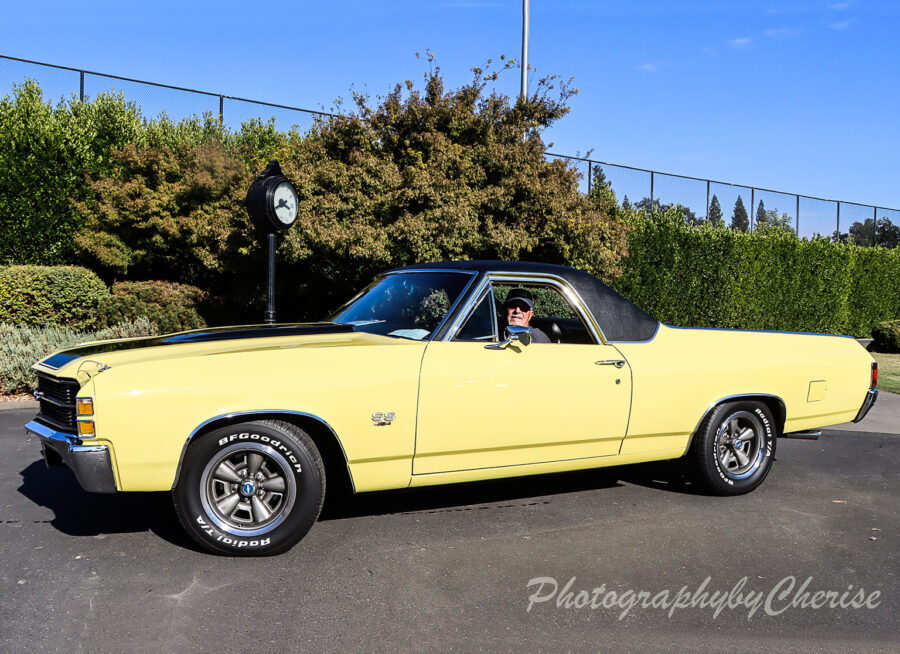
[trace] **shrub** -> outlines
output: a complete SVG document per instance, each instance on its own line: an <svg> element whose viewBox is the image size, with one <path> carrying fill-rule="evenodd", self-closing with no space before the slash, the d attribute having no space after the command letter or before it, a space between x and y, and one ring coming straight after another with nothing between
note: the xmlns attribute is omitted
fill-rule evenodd
<svg viewBox="0 0 900 654"><path fill-rule="evenodd" d="M542 132L567 113L566 103L575 90L548 78L538 81L535 94L518 101L488 89L499 73L475 68L473 81L456 89L446 89L439 68L427 74L422 90L409 81L375 102L358 95L352 115L322 119L306 134L277 132L272 124L246 123L239 133L216 135L215 131L187 130L192 139L182 147L170 126L147 127L155 136L114 151L115 171L92 177L93 200L78 203L86 224L76 238L78 251L109 275L187 282L230 297L238 319L256 312L264 293L266 249L246 215L245 200L249 184L268 158L277 158L299 192L298 222L280 238L278 288L280 319L321 318L383 269L424 261L485 258L530 259L574 265L609 279L615 277L625 245L626 226L602 200L580 194L578 169L562 160L547 161Z"/></svg>
<svg viewBox="0 0 900 654"><path fill-rule="evenodd" d="M831 242L827 238L800 239L788 230L748 233L705 225L694 227L686 225L677 206L664 212L642 213L633 220L623 274L614 284L617 290L663 322L684 326L738 328L869 335L875 323L900 315L900 251Z"/></svg>
<svg viewBox="0 0 900 654"><path fill-rule="evenodd" d="M205 327L206 323L200 314L198 307L206 298L206 294L199 289L190 285L159 281L139 281L135 282L120 282L113 285L111 295L105 299L101 308L101 312L107 324L114 324L126 320L148 319L161 332L165 333Z"/></svg>
<svg viewBox="0 0 900 654"><path fill-rule="evenodd" d="M12 95L0 99L0 263L49 265L74 263L73 237L82 225L82 217L73 204L73 200L90 200L91 192L84 174L108 174L111 170L110 149L132 142L139 134L142 124L137 106L124 100L122 95L100 94L89 102L83 103L75 99L53 105L45 101L40 87L32 79L14 87Z"/></svg>
<svg viewBox="0 0 900 654"><path fill-rule="evenodd" d="M900 352L900 319L878 323L874 326L872 331L873 341L871 349L877 352Z"/></svg>
<svg viewBox="0 0 900 654"><path fill-rule="evenodd" d="M153 324L144 317L132 322L127 321L96 332L87 332L61 327L44 327L18 326L0 323L0 394L8 394L28 391L36 386L36 376L30 366L55 351L69 348L88 341L147 336L158 334Z"/></svg>
<svg viewBox="0 0 900 654"><path fill-rule="evenodd" d="M95 200L77 202L77 208L86 216L84 227L74 238L79 254L107 274L142 279L170 279L208 286L216 277L227 273L228 262L238 244L243 245L240 220L247 222L242 204L252 177L241 162L228 154L220 141L196 146L170 147L166 145L141 147L133 144L112 152L117 170L90 182Z"/></svg>
<svg viewBox="0 0 900 654"><path fill-rule="evenodd" d="M0 269L0 322L16 325L43 326L67 326L80 329L88 329L98 326L101 322L98 311L100 304L109 294L106 286L96 274L84 268L73 266L11 266Z"/></svg>

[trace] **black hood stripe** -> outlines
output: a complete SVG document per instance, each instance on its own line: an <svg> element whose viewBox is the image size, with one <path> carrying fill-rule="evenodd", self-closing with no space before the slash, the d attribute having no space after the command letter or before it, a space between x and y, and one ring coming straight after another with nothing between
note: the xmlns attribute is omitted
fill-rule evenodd
<svg viewBox="0 0 900 654"><path fill-rule="evenodd" d="M251 325L247 326L214 328L141 339L130 339L124 341L77 347L60 352L42 361L40 365L53 369L57 369L77 358L113 352L186 343L220 341L284 336L312 335L353 332L353 325L324 322L273 325Z"/></svg>

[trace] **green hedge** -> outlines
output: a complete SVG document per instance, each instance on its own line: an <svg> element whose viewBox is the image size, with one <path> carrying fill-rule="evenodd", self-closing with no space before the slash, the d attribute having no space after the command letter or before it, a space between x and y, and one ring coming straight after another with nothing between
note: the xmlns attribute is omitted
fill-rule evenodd
<svg viewBox="0 0 900 654"><path fill-rule="evenodd" d="M88 341L147 336L151 336L159 333L154 325L144 318L133 322L126 322L94 332L87 332L61 327L45 327L15 326L0 322L0 394L26 392L34 388L37 382L35 374L30 368L33 364L55 351L72 347Z"/></svg>
<svg viewBox="0 0 900 654"><path fill-rule="evenodd" d="M86 330L103 324L98 311L101 304L109 295L107 287L96 274L84 268L73 266L9 266L0 269L0 322L15 325L44 326L69 326Z"/></svg>
<svg viewBox="0 0 900 654"><path fill-rule="evenodd" d="M663 214L638 215L629 236L629 250L622 276L613 284L618 291L665 323L683 326L738 328L850 334L858 337L870 335L875 323L900 316L900 249L873 248L832 242L826 238L800 239L788 231L749 234L710 226L688 227L676 207Z"/></svg>
<svg viewBox="0 0 900 654"><path fill-rule="evenodd" d="M887 321L876 324L872 331L873 340L872 349L877 352L900 352L900 320L894 320L892 321Z"/></svg>
<svg viewBox="0 0 900 654"><path fill-rule="evenodd" d="M148 319L163 333L180 331L205 327L206 323L199 311L199 304L206 302L206 293L191 285L159 281L140 281L113 283L112 294L102 302L101 311L107 324L115 324L124 320Z"/></svg>

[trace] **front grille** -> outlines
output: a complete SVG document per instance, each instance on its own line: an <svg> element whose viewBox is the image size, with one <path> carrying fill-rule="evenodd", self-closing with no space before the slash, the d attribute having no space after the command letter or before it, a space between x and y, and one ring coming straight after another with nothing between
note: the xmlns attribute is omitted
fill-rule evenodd
<svg viewBox="0 0 900 654"><path fill-rule="evenodd" d="M76 380L51 377L47 375L39 373L37 395L40 402L40 411L36 419L55 429L74 434L76 433L76 414L75 401L80 385Z"/></svg>

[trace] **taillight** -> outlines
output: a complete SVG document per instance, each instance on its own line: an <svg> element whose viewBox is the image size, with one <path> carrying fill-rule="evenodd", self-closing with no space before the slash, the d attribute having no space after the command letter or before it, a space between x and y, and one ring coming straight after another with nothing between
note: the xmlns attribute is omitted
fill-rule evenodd
<svg viewBox="0 0 900 654"><path fill-rule="evenodd" d="M871 383L870 388L874 389L877 385L878 373L878 366L877 362L873 362L872 365L871 379Z"/></svg>

